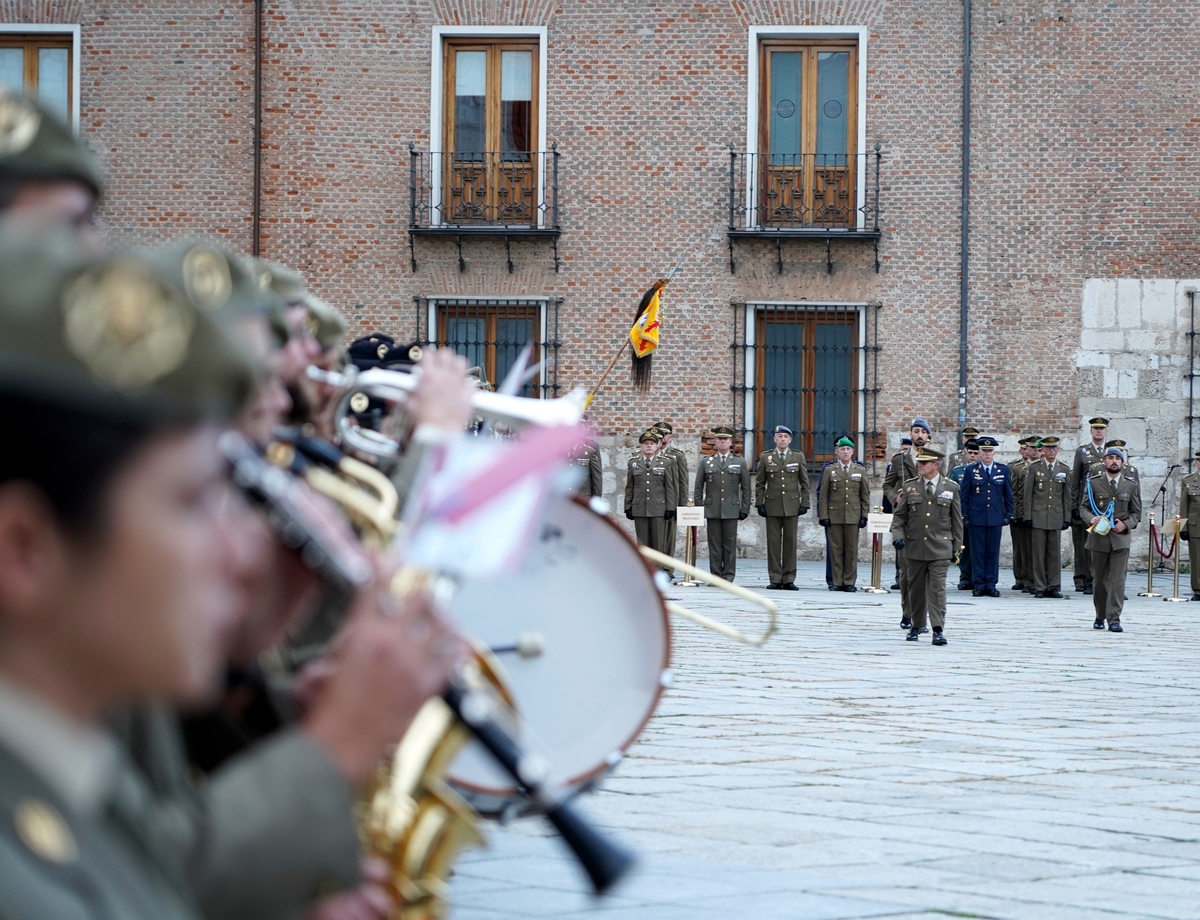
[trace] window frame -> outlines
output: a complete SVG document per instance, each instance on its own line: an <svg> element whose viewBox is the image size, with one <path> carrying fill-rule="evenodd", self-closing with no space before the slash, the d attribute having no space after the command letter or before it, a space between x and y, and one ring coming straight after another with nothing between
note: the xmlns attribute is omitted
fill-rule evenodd
<svg viewBox="0 0 1200 920"><path fill-rule="evenodd" d="M81 28L79 24L60 24L4 23L0 26L0 40L17 40L23 37L34 42L38 36L59 36L67 39L62 44L69 44L71 58L69 70L69 98L70 116L69 123L73 132L78 135L80 128L80 92L81 70L80 52Z"/></svg>
<svg viewBox="0 0 1200 920"><path fill-rule="evenodd" d="M866 442L857 435L866 428L867 311L871 304L857 302L759 301L745 303L744 353L743 380L747 382L744 395L743 416L747 434L743 448L746 461L753 464L761 452L771 447L764 434L762 445L756 443L758 436L758 425L759 414L758 399L765 381L760 366L762 362L757 344L760 319L773 312L789 312L799 315L817 316L828 313L836 317L852 316L855 327L856 366L852 368L850 434L856 438L855 456L861 461L865 461ZM811 468L819 469L818 453L815 449L804 452ZM797 437L793 442L794 449L804 449L801 440Z"/></svg>
<svg viewBox="0 0 1200 920"><path fill-rule="evenodd" d="M855 187L855 212L857 216L854 226L846 228L861 231L867 229L865 211L867 197L866 176L866 118L868 60L867 55L868 26L815 26L801 27L751 26L748 30L746 124L746 149L752 163L761 151L763 120L767 116L762 69L766 46L789 42L800 44L857 44L855 114L853 131L855 148L847 152L856 158ZM756 215L760 179L753 175L746 184L746 214Z"/></svg>
<svg viewBox="0 0 1200 920"><path fill-rule="evenodd" d="M549 398L546 391L554 387L549 378L550 362L547 358L552 347L549 337L549 299L542 297L522 297L510 298L445 296L427 298L426 327L430 341L439 347L452 347L444 333L444 320L450 311L477 309L493 312L490 319L500 318L503 311L532 311L537 338L536 347L530 359L532 365L541 362L538 378L526 385L535 392L534 398ZM495 344L485 344L485 373L495 374ZM488 383L494 388L500 385L501 380L489 378ZM488 339L485 331L485 342L495 342L494 338ZM490 359L492 368L486 366ZM489 319L485 313L485 324Z"/></svg>
<svg viewBox="0 0 1200 920"><path fill-rule="evenodd" d="M443 152L446 133L448 78L445 65L447 49L451 41L476 39L481 42L537 41L535 91L537 98L536 110L532 116L535 120L535 151L540 152L547 150L546 131L548 28L544 26L433 26L431 37L431 57L429 147L431 154ZM440 169L431 169L430 182L431 203L430 220L432 226L442 225L443 179ZM537 161L537 198L538 228L545 228L547 185L545 171L545 157L538 156Z"/></svg>

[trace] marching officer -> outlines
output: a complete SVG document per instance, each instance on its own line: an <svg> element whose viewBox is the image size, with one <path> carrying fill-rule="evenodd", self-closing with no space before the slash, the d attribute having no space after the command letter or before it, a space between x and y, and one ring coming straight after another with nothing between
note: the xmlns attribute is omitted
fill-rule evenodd
<svg viewBox="0 0 1200 920"><path fill-rule="evenodd" d="M883 484L883 495L885 512L889 505L894 509L897 499L897 495L903 483L917 476L917 466L913 456L927 445L931 436L931 428L928 422L921 417L913 418L910 428L910 437L911 449L907 451L903 447L894 455L888 465ZM893 585L901 591L902 621L901 625L911 621L911 613L907 607L907 599L910 595L905 584L906 572L901 549L896 549L897 580Z"/></svg>
<svg viewBox="0 0 1200 920"><path fill-rule="evenodd" d="M818 509L819 522L828 534L834 590L856 592L859 539L858 530L865 528L869 509L869 486L865 466L853 459L855 444L849 437L842 437L836 443L835 451L837 459L823 473L819 490Z"/></svg>
<svg viewBox="0 0 1200 920"><path fill-rule="evenodd" d="M1041 456L1035 446L1039 440L1036 436L1023 438L1018 442L1020 457L1009 466L1014 496L1014 516L1009 528L1013 551L1014 583L1011 590L1033 594L1033 578L1030 566L1031 536L1024 498L1024 485L1026 472L1031 462Z"/></svg>
<svg viewBox="0 0 1200 920"><path fill-rule="evenodd" d="M654 429L658 431L661 437L658 453L675 463L677 484L676 506L687 506L689 498L688 486L689 472L686 457L683 451L673 445L673 425L666 420L655 423ZM677 520L673 518L667 522L666 545L671 548L665 551L669 555L675 556Z"/></svg>
<svg viewBox="0 0 1200 920"><path fill-rule="evenodd" d="M958 565L959 573L957 588L961 590L972 590L974 586L969 530L964 524L963 547L959 555ZM949 476L960 487L960 503L964 475L968 466L979 459L978 443L974 436L965 442L960 464L951 467Z"/></svg>
<svg viewBox="0 0 1200 920"><path fill-rule="evenodd" d="M1123 606L1127 567L1131 544L1131 532L1140 522L1141 498L1136 479L1123 473L1125 454L1120 448L1110 447L1105 451L1102 468L1092 473L1084 483L1079 511L1088 528L1087 547L1091 557L1095 629L1104 629L1106 620L1110 632L1123 632L1120 619Z"/></svg>
<svg viewBox="0 0 1200 920"><path fill-rule="evenodd" d="M597 443L589 437L582 443L576 446L571 453L571 460L572 464L579 467L585 475L577 488L577 493L585 498L603 497L602 463Z"/></svg>
<svg viewBox="0 0 1200 920"><path fill-rule="evenodd" d="M694 505L705 507L709 554L709 567L712 574L731 582L735 578L738 522L747 519L751 495L749 469L744 459L731 454L733 430L725 426L712 428L716 453L704 458L698 466L694 490Z"/></svg>
<svg viewBox="0 0 1200 920"><path fill-rule="evenodd" d="M661 435L653 428L644 432L639 439L640 454L629 459L625 489L624 506L626 517L634 521L636 535L639 542L655 550L670 555L666 546L666 524L676 516L678 490L675 465L670 459L657 454Z"/></svg>
<svg viewBox="0 0 1200 920"><path fill-rule="evenodd" d="M919 476L906 481L899 490L891 530L894 547L903 552L906 569L906 589L910 595L908 605L912 618L906 640L916 642L928 619L933 632L932 645L943 646L948 644L943 632L946 612L946 577L949 566L961 549L963 525L958 484L939 473L944 454L924 446L916 454Z"/></svg>
<svg viewBox="0 0 1200 920"><path fill-rule="evenodd" d="M790 449L792 430L780 424L773 431L774 449L763 452L759 458L755 486L755 502L758 514L766 519L766 530L769 577L769 589L796 590L796 540L798 517L808 513L810 506L810 484L804 452Z"/></svg>
<svg viewBox="0 0 1200 920"><path fill-rule="evenodd" d="M1200 602L1200 554L1192 553L1190 545L1190 532L1195 529L1200 536L1200 451L1196 451L1193 458L1194 471L1183 478L1180 486L1179 515L1182 520L1180 538L1189 544L1189 560L1191 572L1190 576L1193 593L1191 600Z"/></svg>
<svg viewBox="0 0 1200 920"><path fill-rule="evenodd" d="M997 585L1001 534L1004 526L1010 523L1014 510L1012 485L1008 467L1004 464L994 461L994 453L999 444L994 437L984 436L977 439L981 458L967 467L964 473L964 489L962 497L962 508L965 526L970 529L971 539L973 582L973 597L999 597Z"/></svg>
<svg viewBox="0 0 1200 920"><path fill-rule="evenodd" d="M952 471L959 466L963 466L972 461L967 458L968 446L968 442L977 437L980 433L976 428L969 426L961 429L961 447L950 454L946 464L948 471Z"/></svg>
<svg viewBox="0 0 1200 920"><path fill-rule="evenodd" d="M1031 540L1030 555L1033 577L1034 597L1039 598L1061 598L1061 533L1070 527L1072 516L1070 478L1070 467L1057 459L1060 441L1059 437L1045 437L1040 440L1041 458L1031 463L1022 489Z"/></svg>
<svg viewBox="0 0 1200 920"><path fill-rule="evenodd" d="M1091 564L1087 554L1085 524L1079 513L1083 489L1093 463L1101 461L1105 449L1104 442L1109 420L1103 417L1094 417L1089 420L1091 442L1082 445L1076 450L1073 458L1071 482L1072 494L1072 535L1074 558L1074 582L1076 591L1086 594L1092 594Z"/></svg>

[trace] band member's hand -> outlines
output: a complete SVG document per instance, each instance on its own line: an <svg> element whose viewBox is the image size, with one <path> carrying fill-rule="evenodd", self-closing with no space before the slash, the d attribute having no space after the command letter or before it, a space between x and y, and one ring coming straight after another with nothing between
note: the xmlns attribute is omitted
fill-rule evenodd
<svg viewBox="0 0 1200 920"><path fill-rule="evenodd" d="M819 519L819 525L824 528L827 528L831 526L831 520L826 518L824 519Z"/></svg>
<svg viewBox="0 0 1200 920"><path fill-rule="evenodd" d="M799 510L799 515L802 516L806 515L810 510L808 506L801 506Z"/></svg>
<svg viewBox="0 0 1200 920"><path fill-rule="evenodd" d="M458 433L465 429L473 413L471 404L475 388L467 377L467 360L448 348L425 350L418 365L420 372L416 388L408 400L407 409L412 418L414 429L424 424Z"/></svg>
<svg viewBox="0 0 1200 920"><path fill-rule="evenodd" d="M676 517L676 509L667 509L663 516L664 520L674 520Z"/></svg>
<svg viewBox="0 0 1200 920"><path fill-rule="evenodd" d="M766 517L766 505L757 505L756 510L757 514L761 517Z"/></svg>
<svg viewBox="0 0 1200 920"><path fill-rule="evenodd" d="M743 511L739 513L738 521L745 521L748 517L748 511Z"/></svg>
<svg viewBox="0 0 1200 920"><path fill-rule="evenodd" d="M859 519L858 525L859 529L864 529L867 525L867 517L864 516Z"/></svg>
<svg viewBox="0 0 1200 920"><path fill-rule="evenodd" d="M388 892L387 885L390 874L387 863L376 858L367 858L362 861L363 882L357 888L318 900L304 916L304 920L385 920L396 906Z"/></svg>
<svg viewBox="0 0 1200 920"><path fill-rule="evenodd" d="M896 539L892 542L893 547L897 550L903 550L906 545L906 540L902 538Z"/></svg>
<svg viewBox="0 0 1200 920"><path fill-rule="evenodd" d="M1099 515L1089 518L1089 527L1094 527L1100 519Z"/></svg>

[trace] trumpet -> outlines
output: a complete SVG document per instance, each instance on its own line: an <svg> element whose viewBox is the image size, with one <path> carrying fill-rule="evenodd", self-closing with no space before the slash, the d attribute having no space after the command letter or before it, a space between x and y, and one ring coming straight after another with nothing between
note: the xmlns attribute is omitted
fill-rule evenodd
<svg viewBox="0 0 1200 920"><path fill-rule="evenodd" d="M419 371L414 373L376 368L356 373L338 373L311 367L307 371L311 378L344 390L334 412L335 430L345 443L368 454L386 459L395 458L402 448L396 441L380 433L350 424L351 401L359 392L380 398L393 405L402 407L418 385ZM550 400L532 399L478 390L472 396L472 407L478 416L519 429L534 425L548 426L577 424L580 420L586 407L587 391L583 388L575 388L564 396Z"/></svg>

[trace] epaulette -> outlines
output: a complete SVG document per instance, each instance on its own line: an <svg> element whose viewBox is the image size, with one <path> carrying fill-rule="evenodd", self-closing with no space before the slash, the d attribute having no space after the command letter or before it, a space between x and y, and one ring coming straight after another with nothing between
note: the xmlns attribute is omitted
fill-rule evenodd
<svg viewBox="0 0 1200 920"><path fill-rule="evenodd" d="M1127 475L1123 478L1131 482L1136 482L1136 481L1135 477Z"/></svg>

